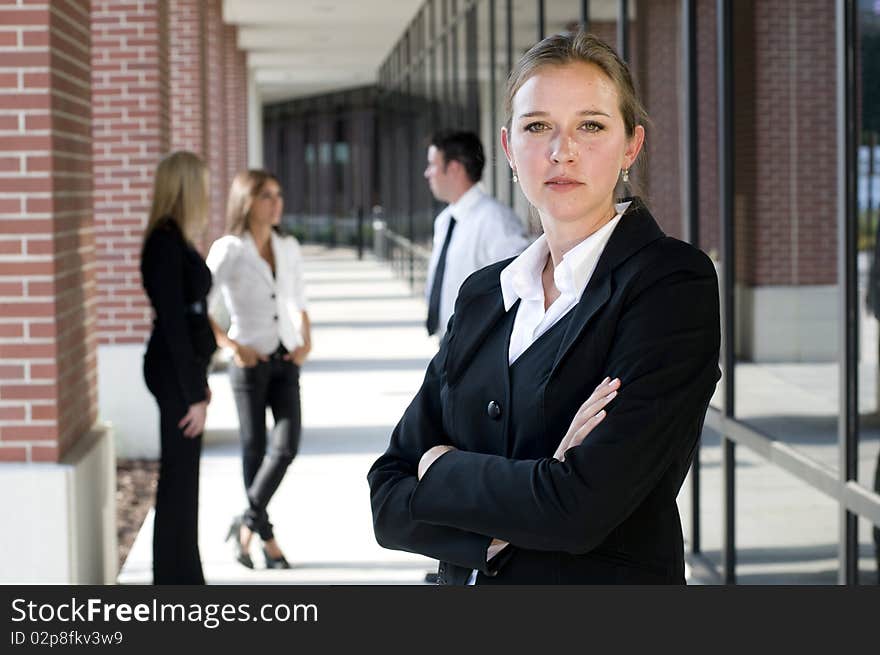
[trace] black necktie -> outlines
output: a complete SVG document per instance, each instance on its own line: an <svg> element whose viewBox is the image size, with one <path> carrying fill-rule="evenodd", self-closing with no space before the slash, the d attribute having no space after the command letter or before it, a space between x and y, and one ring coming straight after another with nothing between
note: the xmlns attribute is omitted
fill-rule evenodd
<svg viewBox="0 0 880 655"><path fill-rule="evenodd" d="M449 225L441 251L433 279L429 300L428 314L426 324L429 335L435 334L438 328L442 285L446 263L447 253L451 238L456 222L455 217L450 217Z"/></svg>

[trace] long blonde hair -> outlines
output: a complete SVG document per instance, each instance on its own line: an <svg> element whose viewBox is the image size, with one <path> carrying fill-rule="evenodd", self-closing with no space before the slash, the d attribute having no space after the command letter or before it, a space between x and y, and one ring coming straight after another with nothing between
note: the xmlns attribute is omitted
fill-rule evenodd
<svg viewBox="0 0 880 655"><path fill-rule="evenodd" d="M249 216L253 201L269 180L273 181L280 186L280 182L274 174L262 169L250 169L237 173L231 184L227 204L227 232L239 236L249 229Z"/></svg>
<svg viewBox="0 0 880 655"><path fill-rule="evenodd" d="M208 170L202 159L197 155L188 151L176 151L162 159L156 168L151 207L144 237L145 241L163 219L173 219L187 240L191 242L197 238L207 224L208 214Z"/></svg>

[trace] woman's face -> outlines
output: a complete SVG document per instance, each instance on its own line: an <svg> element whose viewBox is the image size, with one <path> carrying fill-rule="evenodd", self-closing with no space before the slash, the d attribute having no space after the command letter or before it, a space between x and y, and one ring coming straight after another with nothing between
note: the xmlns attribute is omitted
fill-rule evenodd
<svg viewBox="0 0 880 655"><path fill-rule="evenodd" d="M525 196L539 212L546 229L548 220L563 223L586 220L595 223L597 216L604 217L613 205L613 194L621 169L631 166L643 142L644 130L638 125L632 138L628 138L619 106L618 92L613 82L596 65L579 62L542 67L522 85L513 98L510 132L503 128L501 138L508 160L518 177Z"/></svg>
<svg viewBox="0 0 880 655"><path fill-rule="evenodd" d="M280 187L274 180L268 179L253 199L249 215L249 224L255 224L271 226L278 225L280 222L283 208L283 198Z"/></svg>

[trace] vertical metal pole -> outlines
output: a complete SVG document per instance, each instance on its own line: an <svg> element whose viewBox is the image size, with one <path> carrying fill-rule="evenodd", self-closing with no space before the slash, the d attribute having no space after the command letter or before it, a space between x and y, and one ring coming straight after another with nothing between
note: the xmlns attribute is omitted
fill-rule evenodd
<svg viewBox="0 0 880 655"><path fill-rule="evenodd" d="M875 234L880 224L880 217L878 217L878 225L874 221L874 184L872 183L877 170L876 164L877 136L877 132L871 131L868 138L868 144L869 148L868 155L868 166L867 177L868 181L867 188L867 224L870 232Z"/></svg>
<svg viewBox="0 0 880 655"><path fill-rule="evenodd" d="M405 147L403 155L403 161L406 168L407 188L406 196L407 200L408 236L410 243L414 243L415 222L414 183L414 161L409 161L414 150L415 136L415 101L413 95L413 87L412 66L413 56L408 46L411 33L409 32L403 37L407 45L404 78L401 84L405 99ZM414 291L415 264L413 251L410 247L408 260L410 291Z"/></svg>
<svg viewBox="0 0 880 655"><path fill-rule="evenodd" d="M617 47L619 56L625 61L629 63L629 5L628 0L619 0L618 7L617 36Z"/></svg>
<svg viewBox="0 0 880 655"><path fill-rule="evenodd" d="M855 0L838 0L836 8L837 64L837 83L838 193L838 278L841 289L839 309L843 318L843 327L840 338L839 415L838 428L839 474L842 483L857 479L858 395L857 377L858 329L857 272L856 250L857 246L856 161L857 147L855 93L855 59L856 11ZM858 583L858 553L857 516L847 510L840 500L839 511L839 583L849 585Z"/></svg>
<svg viewBox="0 0 880 655"><path fill-rule="evenodd" d="M696 0L682 0L682 51L684 55L682 65L682 77L685 81L682 105L684 110L683 148L685 173L683 194L684 214L684 234L686 241L699 248L699 219L698 106L696 28ZM691 549L693 553L701 553L700 516L700 443L698 441L691 470Z"/></svg>
<svg viewBox="0 0 880 655"><path fill-rule="evenodd" d="M496 122L497 116L497 95L496 46L496 0L487 0L489 12L489 77L490 91L489 95L490 127L490 143L491 153L487 160L492 163L491 187L490 191L494 196L498 196L499 181L498 177L500 168L497 164L498 159L497 126Z"/></svg>
<svg viewBox="0 0 880 655"><path fill-rule="evenodd" d="M537 40L540 41L546 36L545 32L546 28L545 23L545 0L538 0L537 5Z"/></svg>
<svg viewBox="0 0 880 655"><path fill-rule="evenodd" d="M734 314L735 286L735 251L733 221L733 196L734 174L733 131L734 100L732 54L732 13L731 0L717 0L718 94L719 217L721 222L723 343L722 347L724 398L723 414L726 419L733 419L735 412L734 402L735 362L735 318ZM735 516L735 443L722 433L722 453L724 496L724 517L722 563L724 582L733 585L736 580Z"/></svg>
<svg viewBox="0 0 880 655"><path fill-rule="evenodd" d="M360 204L357 209L357 252L358 260L363 260L364 242L364 208L362 204Z"/></svg>
<svg viewBox="0 0 880 655"><path fill-rule="evenodd" d="M437 32L438 37L442 39L443 48L442 49L442 82L441 86L442 98L442 110L441 123L445 128L450 116L449 108L451 104L449 84L450 80L450 72L449 33L447 28L449 24L448 5L448 0L440 0L442 8L441 17L442 24L439 28Z"/></svg>
<svg viewBox="0 0 880 655"><path fill-rule="evenodd" d="M506 0L506 6L507 10L506 14L507 52L507 70L509 74L512 69L513 65L513 0ZM512 180L512 175L508 174L508 195L510 207L513 207L515 202L514 189L514 184Z"/></svg>
<svg viewBox="0 0 880 655"><path fill-rule="evenodd" d="M590 27L590 4L589 0L581 0L580 7L581 5L581 22L583 30L589 31Z"/></svg>

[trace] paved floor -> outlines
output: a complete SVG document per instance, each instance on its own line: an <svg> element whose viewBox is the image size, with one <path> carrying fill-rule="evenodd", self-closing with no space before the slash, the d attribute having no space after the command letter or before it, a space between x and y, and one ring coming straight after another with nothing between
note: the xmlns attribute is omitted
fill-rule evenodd
<svg viewBox="0 0 880 655"><path fill-rule="evenodd" d="M425 572L437 569L435 563L425 557L381 549L373 538L365 474L387 443L391 429L418 387L435 345L423 330L424 303L382 263L369 259L358 261L350 250L306 247L306 278L316 347L302 374L303 433L301 450L269 507L279 540L294 566L290 571L265 571L258 549L253 549L257 570L247 570L232 560L230 547L222 541L232 516L244 507L235 411L225 373L211 375L213 393L201 471L200 546L206 578L211 584L423 584ZM738 448L737 517L740 583L791 584L836 583L837 573L838 516L836 503L743 448ZM817 459L827 458L836 440L834 420L828 421L828 408L811 400L821 388L834 384L820 367L781 368L751 365L738 370L738 385L766 389L766 393L752 394L749 408L757 419L773 421L795 436L804 434L804 425L811 425L810 442L802 445ZM707 433L701 453L703 467L702 548L709 561L720 563L722 514L721 503L720 450L716 434ZM149 584L152 513L148 517L118 578L120 583ZM869 524L860 522L861 568L865 582L877 580ZM686 541L690 538L690 480L678 497ZM812 402L824 418L793 417L780 407L807 407ZM714 581L689 569L691 585Z"/></svg>

